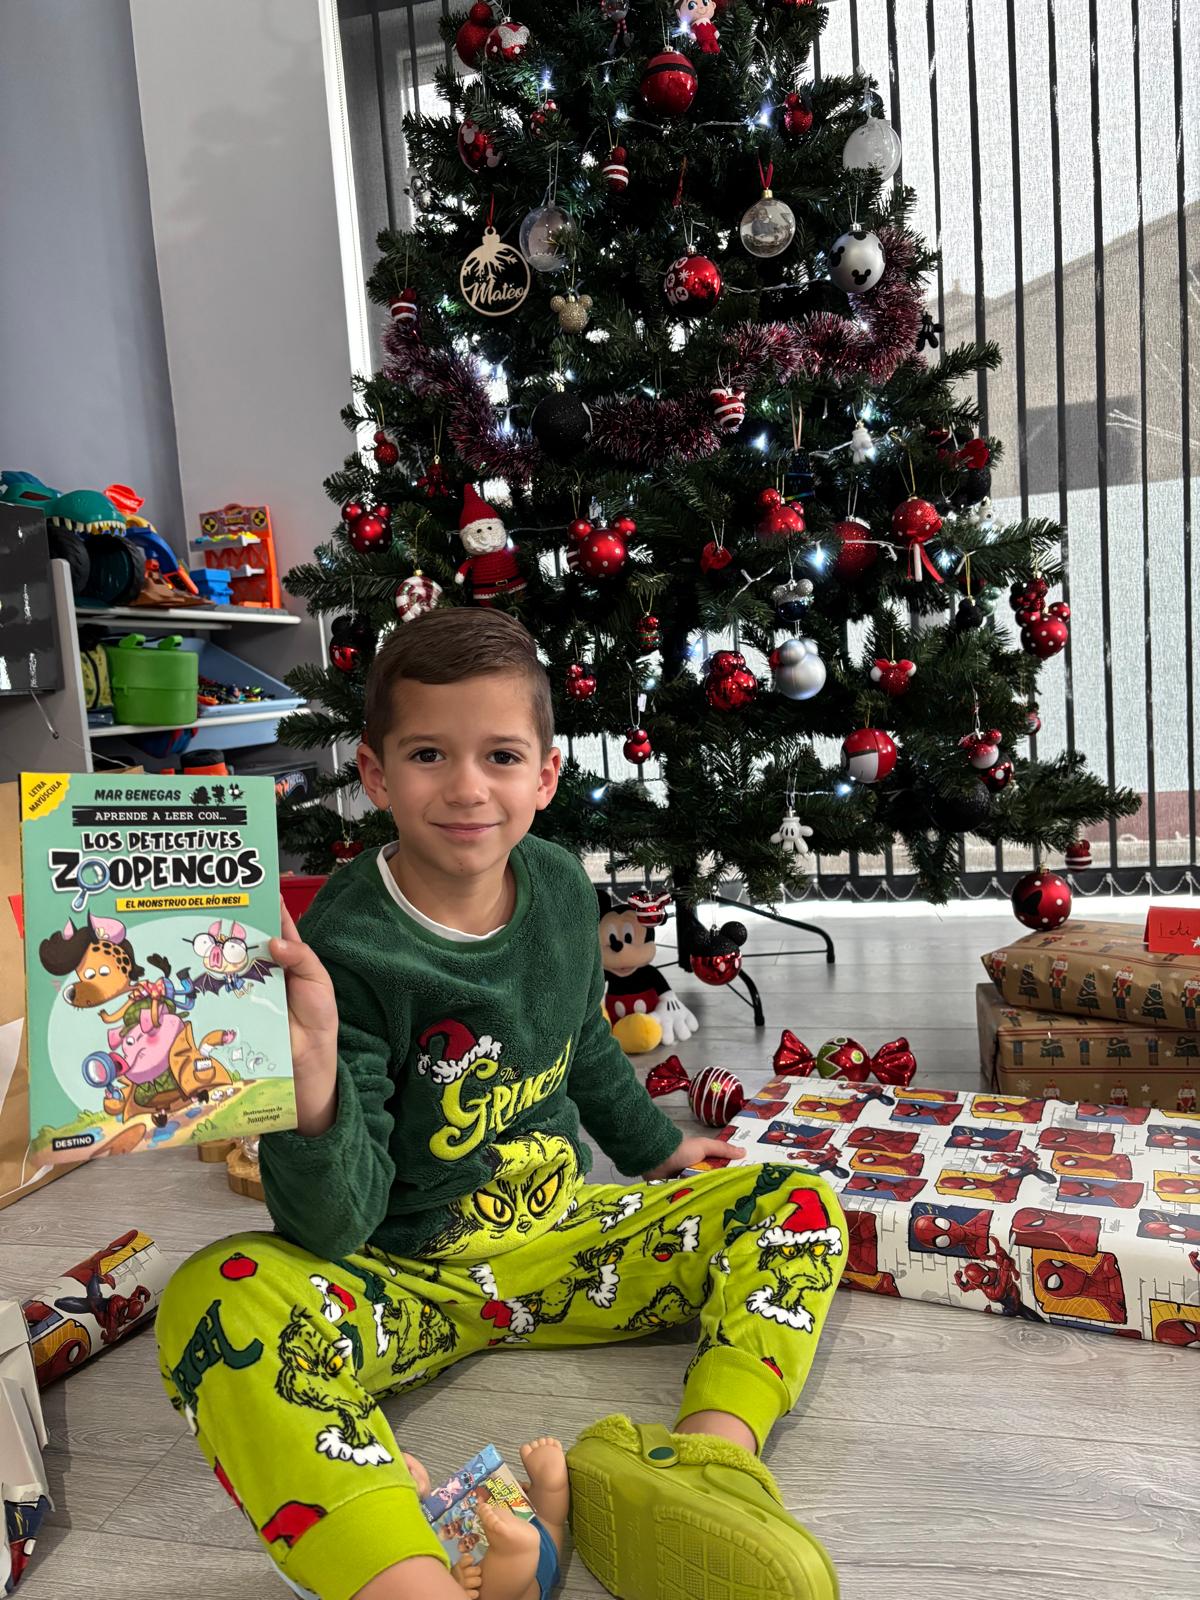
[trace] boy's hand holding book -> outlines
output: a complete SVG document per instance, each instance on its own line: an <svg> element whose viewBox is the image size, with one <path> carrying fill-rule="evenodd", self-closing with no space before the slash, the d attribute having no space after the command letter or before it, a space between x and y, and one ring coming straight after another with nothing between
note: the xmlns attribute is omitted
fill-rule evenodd
<svg viewBox="0 0 1200 1600"><path fill-rule="evenodd" d="M270 940L271 957L284 969L299 1133L314 1138L331 1128L337 1111L336 1071L338 1020L336 1002L331 978L311 948L304 943L286 906L281 903L282 938Z"/></svg>

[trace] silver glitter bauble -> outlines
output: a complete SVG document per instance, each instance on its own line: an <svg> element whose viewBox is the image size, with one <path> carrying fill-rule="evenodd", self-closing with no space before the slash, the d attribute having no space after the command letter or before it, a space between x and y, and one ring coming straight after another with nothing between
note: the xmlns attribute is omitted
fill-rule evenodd
<svg viewBox="0 0 1200 1600"><path fill-rule="evenodd" d="M759 200L744 213L739 226L739 235L742 244L751 255L760 258L772 258L786 250L795 236L796 226L794 214L787 204L774 197L768 188Z"/></svg>

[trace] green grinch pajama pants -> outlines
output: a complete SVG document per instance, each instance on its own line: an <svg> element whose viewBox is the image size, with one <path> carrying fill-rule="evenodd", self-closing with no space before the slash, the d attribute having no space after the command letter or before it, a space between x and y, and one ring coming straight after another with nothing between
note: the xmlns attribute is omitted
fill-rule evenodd
<svg viewBox="0 0 1200 1600"><path fill-rule="evenodd" d="M425 1382L460 1358L495 1346L539 1348L623 1341L699 1317L701 1337L686 1377L680 1416L711 1408L743 1416L761 1443L803 1387L846 1254L846 1223L835 1195L821 1179L770 1163L628 1186L582 1184L520 1236L479 1228L456 1242L456 1254L414 1262L369 1248L342 1261L324 1261L271 1233L248 1233L204 1248L175 1273L158 1311L157 1336L163 1381L223 1487L244 1511L292 1587L328 1600L348 1600L377 1573L408 1556L441 1554L378 1398ZM447 1453L465 1460L487 1441L470 1435L464 1412L464 1436Z"/></svg>

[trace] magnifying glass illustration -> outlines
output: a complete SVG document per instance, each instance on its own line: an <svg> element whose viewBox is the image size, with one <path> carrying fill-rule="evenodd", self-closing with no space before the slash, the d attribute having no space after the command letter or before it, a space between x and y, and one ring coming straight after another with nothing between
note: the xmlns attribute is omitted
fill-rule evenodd
<svg viewBox="0 0 1200 1600"><path fill-rule="evenodd" d="M101 857L86 857L81 860L76 870L77 891L72 901L72 910L77 912L84 909L89 895L101 892L109 886L110 879L108 865Z"/></svg>

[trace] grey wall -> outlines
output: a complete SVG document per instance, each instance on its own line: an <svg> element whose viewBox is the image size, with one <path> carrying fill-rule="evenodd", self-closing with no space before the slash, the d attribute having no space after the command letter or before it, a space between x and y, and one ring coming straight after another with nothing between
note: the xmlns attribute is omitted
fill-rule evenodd
<svg viewBox="0 0 1200 1600"><path fill-rule="evenodd" d="M3 0L0 4L0 215L5 223L0 262L0 466L30 470L62 490L126 482L146 497L145 512L182 555L184 529L175 428L154 245L128 0Z"/></svg>

